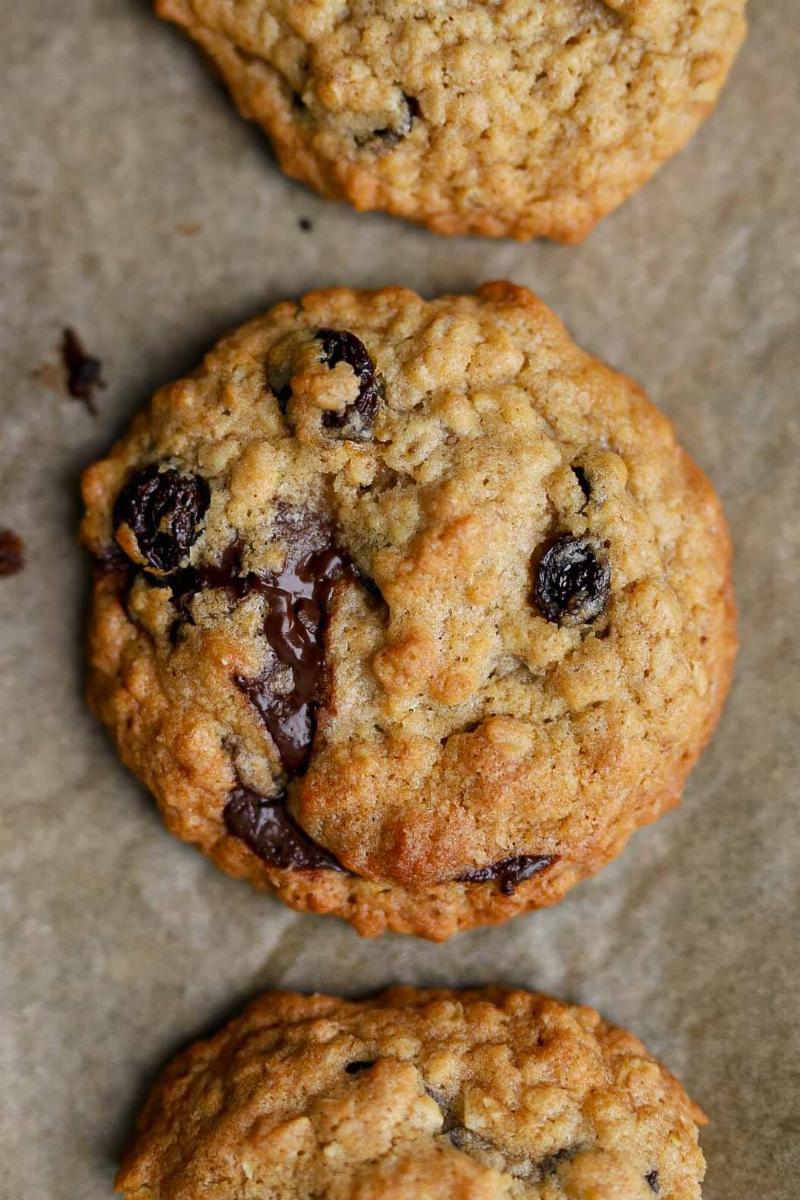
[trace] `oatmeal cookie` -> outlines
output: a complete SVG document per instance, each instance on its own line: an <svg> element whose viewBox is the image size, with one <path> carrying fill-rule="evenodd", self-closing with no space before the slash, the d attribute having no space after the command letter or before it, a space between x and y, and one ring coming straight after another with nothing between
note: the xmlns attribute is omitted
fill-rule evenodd
<svg viewBox="0 0 800 1200"><path fill-rule="evenodd" d="M428 302L406 289L321 291L279 306L221 341L193 375L160 390L110 454L85 472L83 540L97 559L89 639L91 705L110 729L123 759L154 791L168 826L230 873L276 892L293 907L344 916L366 935L390 929L436 938L552 902L619 852L631 832L678 802L686 775L711 732L728 686L735 643L728 534L718 500L704 475L676 443L672 428L632 382L578 349L552 313L527 290L502 283Z"/></svg>
<svg viewBox="0 0 800 1200"><path fill-rule="evenodd" d="M321 995L272 994L260 998L213 1039L193 1045L171 1064L155 1087L140 1118L139 1133L122 1166L116 1186L129 1200L239 1200L247 1196L337 1200L512 1200L698 1200L705 1168L696 1127L706 1119L674 1077L629 1032L607 1025L592 1008L567 1005L546 996L496 988L464 993L398 988L357 1004Z"/></svg>
<svg viewBox="0 0 800 1200"><path fill-rule="evenodd" d="M383 209L421 223L438 232L580 241L598 221L649 179L659 165L682 147L713 108L744 35L744 0L463 0L445 4L438 0L291 0L157 0L157 12L184 27L221 71L242 113L259 123L270 137L283 170L328 196L346 198L358 209Z"/></svg>

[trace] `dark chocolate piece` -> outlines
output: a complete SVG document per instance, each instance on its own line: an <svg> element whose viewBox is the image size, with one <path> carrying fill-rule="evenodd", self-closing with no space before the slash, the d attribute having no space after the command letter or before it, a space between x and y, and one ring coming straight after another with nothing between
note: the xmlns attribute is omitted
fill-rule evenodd
<svg viewBox="0 0 800 1200"><path fill-rule="evenodd" d="M605 612L610 596L610 569L592 542L565 533L552 541L540 556L535 555L533 600L537 608L549 621L564 625L574 625L589 622Z"/></svg>
<svg viewBox="0 0 800 1200"><path fill-rule="evenodd" d="M282 571L262 578L248 575L247 591L259 591L266 601L265 634L279 664L269 664L263 674L255 678L234 677L234 681L247 696L260 715L277 746L284 768L291 774L301 773L306 764L316 728L316 709L322 698L324 679L324 632L330 599L337 582L347 579L357 582L359 575L348 555L336 545L332 528L312 514L302 510L285 508L279 514L277 525L287 548L287 556ZM291 674L291 685L287 690L284 679L286 667Z"/></svg>
<svg viewBox="0 0 800 1200"><path fill-rule="evenodd" d="M524 855L510 857L493 864L468 871L457 877L456 882L481 883L499 880L500 890L505 896L512 896L515 892L517 885L546 869L554 860L554 856L540 856Z"/></svg>
<svg viewBox="0 0 800 1200"><path fill-rule="evenodd" d="M335 857L308 837L288 811L285 796L266 798L240 785L230 793L223 814L228 831L243 842L260 858L269 865L284 869L323 869L341 872L345 870Z"/></svg>
<svg viewBox="0 0 800 1200"><path fill-rule="evenodd" d="M102 374L102 363L100 359L89 354L75 330L67 326L63 331L61 347L62 359L67 377L67 389L71 396L82 401L92 415L97 415L98 411L95 398L95 390L106 386Z"/></svg>
<svg viewBox="0 0 800 1200"><path fill-rule="evenodd" d="M200 527L210 503L210 490L206 481L198 475L183 474L173 468L160 471L158 464L152 464L135 474L121 490L114 507L114 525L127 524L136 537L139 550L150 566L158 570L170 572L178 568L199 535Z"/></svg>
<svg viewBox="0 0 800 1200"><path fill-rule="evenodd" d="M9 529L1 529L0 534L0 577L7 577L16 574L22 570L25 564L24 551L24 544L20 536Z"/></svg>
<svg viewBox="0 0 800 1200"><path fill-rule="evenodd" d="M342 439L366 441L371 439L374 424L383 396L382 386L376 374L374 364L361 340L351 332L331 329L320 329L316 335L322 346L321 361L332 369L342 361L351 367L359 382L359 393L355 400L341 411L327 411L323 417L323 426Z"/></svg>

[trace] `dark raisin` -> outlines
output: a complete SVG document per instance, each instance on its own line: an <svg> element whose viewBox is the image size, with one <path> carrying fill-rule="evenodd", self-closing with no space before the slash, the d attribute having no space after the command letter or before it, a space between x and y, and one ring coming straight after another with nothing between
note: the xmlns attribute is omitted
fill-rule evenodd
<svg viewBox="0 0 800 1200"><path fill-rule="evenodd" d="M375 1064L376 1060L358 1060L346 1064L345 1071L351 1075L357 1075L372 1068Z"/></svg>
<svg viewBox="0 0 800 1200"><path fill-rule="evenodd" d="M279 513L278 530L287 546L287 556L282 571L262 578L250 575L248 589L262 594L266 600L265 633L278 664L269 664L261 676L254 678L235 676L234 680L259 713L275 743L285 769L291 773L300 773L305 767L314 737L317 708L321 700L324 681L324 630L330 598L337 582L344 579L359 580L358 572L345 552L335 544L333 530L308 512L286 508ZM292 685L288 692L276 679L287 668L291 671Z"/></svg>
<svg viewBox="0 0 800 1200"><path fill-rule="evenodd" d="M419 102L416 97L403 92L403 98L405 106L405 111L399 125L377 129L372 134L372 139L379 139L386 148L395 145L405 138L411 131L414 120L421 116L421 110ZM365 142L371 141L368 137Z"/></svg>
<svg viewBox="0 0 800 1200"><path fill-rule="evenodd" d="M199 535L199 529L210 503L210 489L203 477L179 472L172 468L161 471L156 463L135 474L119 493L114 509L114 528L126 524L135 535L140 553L150 566L157 570L171 572L179 567Z"/></svg>
<svg viewBox="0 0 800 1200"><path fill-rule="evenodd" d="M661 1187L659 1174L658 1170L654 1169L649 1172L645 1175L645 1179L651 1190L656 1194L660 1193Z"/></svg>
<svg viewBox="0 0 800 1200"><path fill-rule="evenodd" d="M242 841L267 864L282 869L323 869L343 872L344 868L331 854L308 837L288 811L285 796L267 798L241 786L230 793L223 814L226 827L231 834Z"/></svg>
<svg viewBox="0 0 800 1200"><path fill-rule="evenodd" d="M581 489L586 499L590 498L592 489L589 481L584 469L579 466L573 466L572 470Z"/></svg>
<svg viewBox="0 0 800 1200"><path fill-rule="evenodd" d="M62 359L67 377L67 389L71 396L82 401L92 415L97 415L95 395L96 389L106 387L102 375L102 364L101 360L89 354L75 331L68 327L63 330L61 349Z"/></svg>
<svg viewBox="0 0 800 1200"><path fill-rule="evenodd" d="M470 870L457 877L456 882L482 883L499 880L500 890L504 895L510 896L514 894L517 886L521 883L549 867L554 860L553 856L541 856L526 855L511 857L481 868Z"/></svg>
<svg viewBox="0 0 800 1200"><path fill-rule="evenodd" d="M575 625L591 621L604 612L610 598L610 570L608 564L599 557L596 549L590 541L565 534L555 539L541 555L535 567L533 599L537 607L549 621L565 625Z"/></svg>
<svg viewBox="0 0 800 1200"><path fill-rule="evenodd" d="M23 540L18 535L9 529L2 529L0 533L0 577L11 576L21 571L25 564Z"/></svg>
<svg viewBox="0 0 800 1200"><path fill-rule="evenodd" d="M323 417L323 426L342 439L365 441L371 439L373 427L382 399L382 387L376 374L374 364L361 340L350 332L323 328L315 334L321 345L321 361L331 369L343 362L350 366L359 381L359 393L355 400L339 412L326 412Z"/></svg>

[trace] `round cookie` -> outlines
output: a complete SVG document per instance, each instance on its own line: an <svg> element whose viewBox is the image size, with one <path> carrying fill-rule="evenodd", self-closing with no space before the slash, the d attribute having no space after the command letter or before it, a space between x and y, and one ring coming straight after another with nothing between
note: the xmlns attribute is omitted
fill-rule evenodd
<svg viewBox="0 0 800 1200"><path fill-rule="evenodd" d="M271 139L283 170L328 196L346 198L358 209L382 209L424 224L437 232L581 241L597 222L649 179L661 163L681 149L713 107L745 33L744 0L497 0L462 0L444 5L436 0L358 0L345 6L332 0L157 0L157 12L185 27L222 73L241 112L259 123Z"/></svg>
<svg viewBox="0 0 800 1200"><path fill-rule="evenodd" d="M281 993L263 996L214 1038L187 1048L163 1073L141 1115L138 1135L117 1177L117 1189L131 1200L236 1200L245 1195L361 1200L512 1200L697 1200L705 1167L696 1127L706 1119L678 1082L632 1034L606 1024L592 1008L567 1005L546 996L494 988L471 992L396 988L365 1002Z"/></svg>
<svg viewBox="0 0 800 1200"><path fill-rule="evenodd" d="M550 310L525 289L501 283L427 302L406 289L319 292L280 306L221 341L194 375L162 389L109 455L85 472L83 540L97 558L89 639L91 705L109 727L124 760L154 790L168 827L232 874L275 891L293 907L339 914L367 935L390 929L436 938L558 901L571 886L617 854L632 831L677 802L687 773L713 728L729 683L735 640L728 534L709 481L677 445L671 427L631 381L579 350Z"/></svg>

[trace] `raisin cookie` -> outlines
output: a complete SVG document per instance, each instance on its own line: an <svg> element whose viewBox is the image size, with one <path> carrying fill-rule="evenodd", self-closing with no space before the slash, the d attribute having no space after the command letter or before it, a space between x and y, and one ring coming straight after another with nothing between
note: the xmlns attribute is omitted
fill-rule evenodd
<svg viewBox="0 0 800 1200"><path fill-rule="evenodd" d="M677 802L687 773L714 726L728 684L735 641L726 525L711 485L676 443L671 427L634 384L578 349L554 315L526 289L491 283L474 294L426 301L406 289L323 291L277 307L220 342L195 374L161 390L113 451L85 473L83 541L98 559L91 616L89 696L126 761L156 794L168 826L230 873L275 891L293 907L344 916L366 935L392 929L437 938L559 900L571 885L615 856L633 830Z"/></svg>
<svg viewBox="0 0 800 1200"><path fill-rule="evenodd" d="M116 1187L130 1200L240 1200L245 1196L338 1200L506 1200L697 1200L705 1168L696 1126L706 1120L679 1083L629 1032L607 1025L592 1008L567 1005L547 996L496 988L464 993L397 988L358 1004L322 995L271 994L261 997L213 1039L190 1046L166 1069L141 1114L138 1136L120 1170Z"/></svg>
<svg viewBox="0 0 800 1200"><path fill-rule="evenodd" d="M260 123L271 139L283 169L328 196L345 198L359 209L385 209L446 234L508 235L523 240L541 235L567 242L579 242L600 218L620 204L685 144L713 107L745 33L744 0L463 0L446 4L438 0L292 0L157 0L157 12L185 27L221 71L242 113Z"/></svg>

